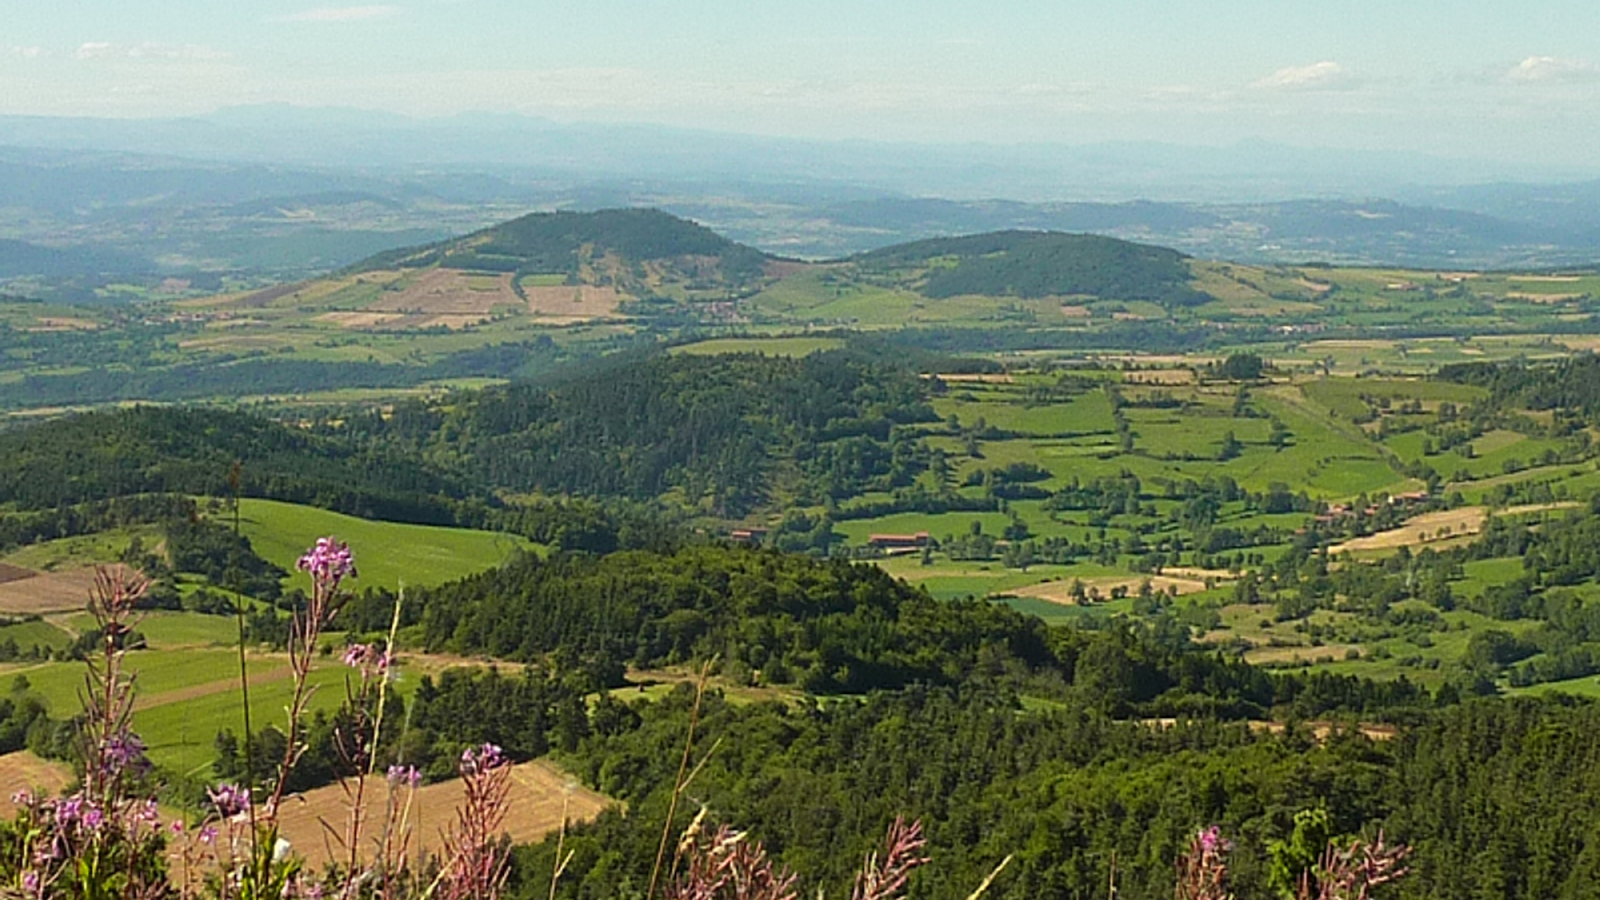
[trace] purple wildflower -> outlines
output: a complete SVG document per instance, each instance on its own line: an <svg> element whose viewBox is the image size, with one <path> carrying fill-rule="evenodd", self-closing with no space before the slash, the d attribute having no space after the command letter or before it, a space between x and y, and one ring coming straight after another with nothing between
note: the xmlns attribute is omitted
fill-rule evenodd
<svg viewBox="0 0 1600 900"><path fill-rule="evenodd" d="M149 798L136 814L137 821L155 828L159 827L160 823L160 815L157 801Z"/></svg>
<svg viewBox="0 0 1600 900"><path fill-rule="evenodd" d="M104 751L104 759L107 769L112 772L130 771L141 772L149 768L149 763L145 755L147 747L139 736L131 732L125 732L113 736L107 740Z"/></svg>
<svg viewBox="0 0 1600 900"><path fill-rule="evenodd" d="M352 644L346 650L342 658L344 665L353 668L363 668L374 655L374 648L367 644Z"/></svg>
<svg viewBox="0 0 1600 900"><path fill-rule="evenodd" d="M55 817L57 822L61 824L71 824L77 821L82 814L84 802L82 796L74 794L56 802L55 809Z"/></svg>
<svg viewBox="0 0 1600 900"><path fill-rule="evenodd" d="M91 804L83 813L81 817L82 824L88 829L92 831L98 831L105 822L104 812L98 807Z"/></svg>
<svg viewBox="0 0 1600 900"><path fill-rule="evenodd" d="M502 748L492 743L485 743L477 748L468 748L462 752L459 768L464 777L480 774L499 767L506 762Z"/></svg>
<svg viewBox="0 0 1600 900"><path fill-rule="evenodd" d="M248 788L241 788L225 783L220 785L214 790L208 791L208 796L220 815L226 819L250 810L250 792Z"/></svg>
<svg viewBox="0 0 1600 900"><path fill-rule="evenodd" d="M26 807L32 805L34 799L32 793L25 789L14 793L11 798L12 804L17 807Z"/></svg>
<svg viewBox="0 0 1600 900"><path fill-rule="evenodd" d="M348 544L336 541L330 537L322 537L317 540L315 545L298 560L297 568L310 574L314 581L332 588L346 577L358 577Z"/></svg>
<svg viewBox="0 0 1600 900"><path fill-rule="evenodd" d="M181 835L185 829L185 823L180 819L175 819L170 823L169 828L173 835Z"/></svg>
<svg viewBox="0 0 1600 900"><path fill-rule="evenodd" d="M208 845L212 844L216 838L218 833L216 828L208 825L200 831L198 837L201 843Z"/></svg>
<svg viewBox="0 0 1600 900"><path fill-rule="evenodd" d="M413 766L391 765L387 772L387 779L391 785L406 785L414 789L419 785L422 777L420 771Z"/></svg>
<svg viewBox="0 0 1600 900"><path fill-rule="evenodd" d="M28 870L22 874L22 886L25 892L36 895L40 893L40 889L42 885L42 881L38 872L33 870Z"/></svg>

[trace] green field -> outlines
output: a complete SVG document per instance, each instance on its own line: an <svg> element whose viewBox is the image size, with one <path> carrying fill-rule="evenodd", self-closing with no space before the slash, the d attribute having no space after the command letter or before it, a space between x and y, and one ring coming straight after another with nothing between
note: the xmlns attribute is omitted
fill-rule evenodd
<svg viewBox="0 0 1600 900"><path fill-rule="evenodd" d="M265 500L244 499L240 511L242 531L262 557L292 572L296 561L318 537L331 535L350 544L360 574L355 586L393 589L400 585L431 585L450 581L496 566L518 551L537 549L529 541L512 535L455 528L403 524L366 520L304 506Z"/></svg>

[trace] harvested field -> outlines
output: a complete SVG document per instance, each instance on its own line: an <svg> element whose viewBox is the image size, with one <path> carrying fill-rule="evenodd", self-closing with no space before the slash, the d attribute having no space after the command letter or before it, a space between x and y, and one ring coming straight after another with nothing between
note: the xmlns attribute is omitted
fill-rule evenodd
<svg viewBox="0 0 1600 900"><path fill-rule="evenodd" d="M406 318L406 316L396 313L353 312L343 311L324 313L315 317L316 321L328 322L345 328L358 329L380 328Z"/></svg>
<svg viewBox="0 0 1600 900"><path fill-rule="evenodd" d="M1399 528L1349 540L1330 548L1330 554L1367 550L1383 550L1447 540L1480 533L1488 517L1488 510L1480 505L1423 514L1409 519ZM1502 510L1497 515L1517 516L1577 507L1578 503L1567 501L1563 502L1510 507Z"/></svg>
<svg viewBox="0 0 1600 900"><path fill-rule="evenodd" d="M365 307L365 311L431 315L488 315L497 305L521 305L522 301L513 289L511 273L494 276L473 275L459 270L435 269L422 274L414 281L399 291L389 292Z"/></svg>
<svg viewBox="0 0 1600 900"><path fill-rule="evenodd" d="M93 566L56 572L38 573L28 576L0 582L0 613L15 615L40 614L49 612L76 611L84 609L95 580L95 571ZM6 567L13 571L17 567Z"/></svg>
<svg viewBox="0 0 1600 900"><path fill-rule="evenodd" d="M561 828L563 815L569 822L590 822L613 801L578 784L573 778L546 761L539 760L514 766L505 829L515 843L532 843ZM339 785L333 785L285 798L280 818L282 836L305 858L312 869L319 870L337 854L337 844L322 823L326 822L342 834L346 821L346 797ZM453 820L455 810L465 796L460 779L425 786L417 790L410 809L411 853L439 850L443 831ZM366 821L375 827L368 834L374 834L389 802L388 784L380 777L368 789L363 808ZM362 848L364 857L370 857L372 846ZM404 793L398 794L395 802L404 804Z"/></svg>
<svg viewBox="0 0 1600 900"><path fill-rule="evenodd" d="M1487 518L1487 509L1481 505L1422 514L1409 519L1399 528L1349 540L1329 548L1330 555L1358 551L1395 549L1402 546L1415 546L1435 540L1480 533Z"/></svg>
<svg viewBox="0 0 1600 900"><path fill-rule="evenodd" d="M565 320L585 320L615 317L621 303L628 298L611 287L597 287L588 285L564 286L524 286L529 311L533 316L559 318Z"/></svg>
<svg viewBox="0 0 1600 900"><path fill-rule="evenodd" d="M1072 595L1072 586L1075 581L1081 583L1085 591L1097 592L1101 598L1108 598L1113 590L1119 587L1125 587L1130 595L1136 594L1147 579L1154 591L1161 592L1174 592L1180 596L1207 590L1204 581L1188 578L1177 578L1164 575L1149 576L1103 576L1079 579L1053 581L1005 591L1003 596L1027 597L1064 605L1077 605Z"/></svg>
<svg viewBox="0 0 1600 900"><path fill-rule="evenodd" d="M1091 311L1088 307L1080 305L1062 305L1061 312L1064 317L1071 318L1088 318L1092 315Z"/></svg>
<svg viewBox="0 0 1600 900"><path fill-rule="evenodd" d="M40 795L54 796L60 794L74 779L71 767L63 763L44 760L27 751L20 751L0 756L0 816L10 820L18 810L12 799L15 794L25 790Z"/></svg>
<svg viewBox="0 0 1600 900"><path fill-rule="evenodd" d="M1262 646L1246 651L1243 658L1252 665L1273 664L1314 664L1335 662L1347 659L1352 651L1359 655L1364 655L1364 649L1356 645L1336 644L1325 644L1320 646Z"/></svg>

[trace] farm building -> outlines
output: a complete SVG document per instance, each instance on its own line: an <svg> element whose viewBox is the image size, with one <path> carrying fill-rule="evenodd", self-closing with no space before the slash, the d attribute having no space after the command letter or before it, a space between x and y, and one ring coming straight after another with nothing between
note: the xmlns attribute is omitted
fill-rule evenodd
<svg viewBox="0 0 1600 900"><path fill-rule="evenodd" d="M870 546L886 550L914 550L927 546L930 539L929 533L924 531L913 534L870 534L866 543Z"/></svg>

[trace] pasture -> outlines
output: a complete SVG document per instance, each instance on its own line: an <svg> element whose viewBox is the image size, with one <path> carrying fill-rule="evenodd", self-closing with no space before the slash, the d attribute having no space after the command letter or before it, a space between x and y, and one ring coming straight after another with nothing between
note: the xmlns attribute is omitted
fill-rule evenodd
<svg viewBox="0 0 1600 900"><path fill-rule="evenodd" d="M360 574L354 586L393 589L400 585L432 585L454 580L500 564L519 551L534 551L537 546L517 536L464 529L371 521L305 506L265 500L244 499L240 506L241 530L261 556L293 573L295 562L318 536L331 535L350 544Z"/></svg>

